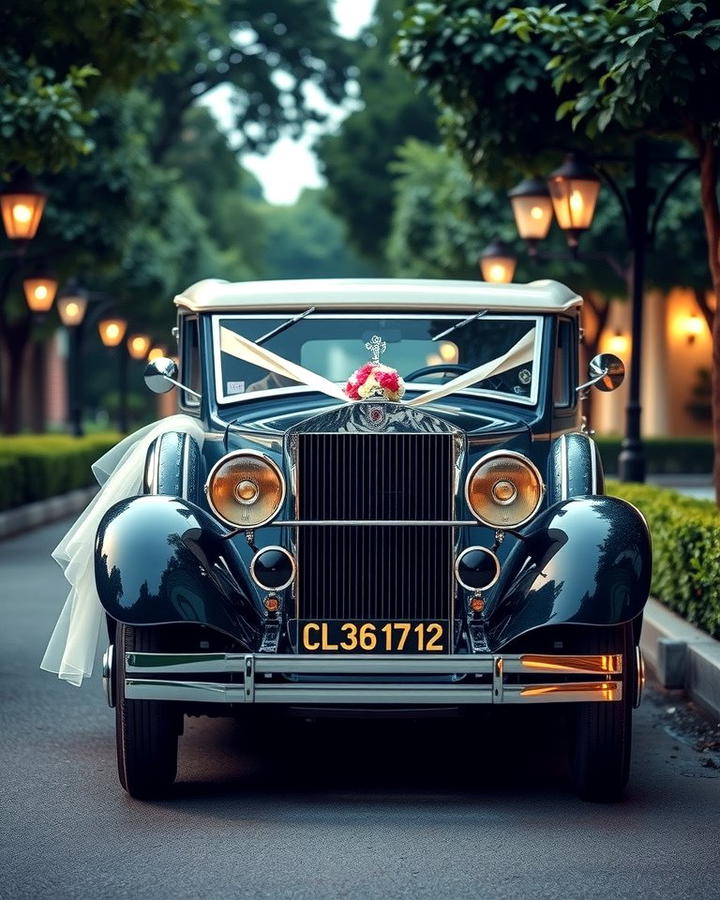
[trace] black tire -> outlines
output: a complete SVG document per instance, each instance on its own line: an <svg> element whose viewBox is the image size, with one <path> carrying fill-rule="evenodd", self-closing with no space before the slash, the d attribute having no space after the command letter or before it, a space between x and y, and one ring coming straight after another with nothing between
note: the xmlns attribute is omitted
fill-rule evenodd
<svg viewBox="0 0 720 900"><path fill-rule="evenodd" d="M595 802L614 802L621 799L629 776L632 736L632 715L635 687L635 654L632 622L620 626L588 629L588 640L578 652L589 653L623 653L622 696L621 701L580 703L575 710L575 735L573 761L574 782L578 794L582 799Z"/></svg>
<svg viewBox="0 0 720 900"><path fill-rule="evenodd" d="M154 652L161 650L160 629L134 627L119 623L117 627L115 650L116 696L116 737L118 772L121 785L133 798L150 799L164 797L176 778L178 736L182 727L182 712L175 704L161 701L139 700L127 700L124 695L125 669L125 652L132 651Z"/></svg>

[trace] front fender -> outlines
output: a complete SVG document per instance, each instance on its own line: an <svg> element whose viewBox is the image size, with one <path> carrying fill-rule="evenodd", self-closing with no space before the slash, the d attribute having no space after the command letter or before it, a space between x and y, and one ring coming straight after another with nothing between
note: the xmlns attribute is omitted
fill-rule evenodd
<svg viewBox="0 0 720 900"><path fill-rule="evenodd" d="M101 605L114 620L132 625L154 625L192 622L209 626L229 635L254 650L260 630L260 615L251 600L251 592L238 555L231 541L223 539L224 532L212 517L190 501L161 495L145 495L124 500L111 507L102 518L98 529L95 550L95 578Z"/></svg>
<svg viewBox="0 0 720 900"><path fill-rule="evenodd" d="M576 624L605 626L623 623L634 619L642 610L649 594L651 571L651 547L649 533L644 518L632 505L618 498L603 496L586 496L555 504L531 526L508 556L492 602L486 610L488 644L493 651L499 649L526 632L545 626Z"/></svg>

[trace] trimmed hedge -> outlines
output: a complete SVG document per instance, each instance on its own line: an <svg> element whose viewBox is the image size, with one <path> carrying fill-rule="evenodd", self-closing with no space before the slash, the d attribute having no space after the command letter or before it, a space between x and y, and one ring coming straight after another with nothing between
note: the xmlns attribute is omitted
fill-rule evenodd
<svg viewBox="0 0 720 900"><path fill-rule="evenodd" d="M694 438L690 437L676 438L644 438L648 474L702 474L711 473L713 469L714 450L712 438ZM595 435L594 438L599 448L604 470L609 473L617 473L618 469L617 461L621 448L621 438Z"/></svg>
<svg viewBox="0 0 720 900"><path fill-rule="evenodd" d="M632 503L645 515L651 532L653 545L653 562L652 595L688 621L715 637L720 638L720 509L711 501L695 500L670 490L644 485L608 482L607 491Z"/></svg>
<svg viewBox="0 0 720 900"><path fill-rule="evenodd" d="M121 435L114 433L101 433L78 438L67 435L25 435L0 437L0 511L59 495L95 483L90 465L120 440Z"/></svg>

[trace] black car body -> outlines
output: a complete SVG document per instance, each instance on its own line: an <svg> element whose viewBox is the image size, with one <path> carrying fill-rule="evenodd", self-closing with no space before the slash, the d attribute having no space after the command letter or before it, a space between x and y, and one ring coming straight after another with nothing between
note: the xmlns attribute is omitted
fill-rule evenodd
<svg viewBox="0 0 720 900"><path fill-rule="evenodd" d="M174 780L178 735L184 712L235 713L247 704L334 709L469 709L478 704L569 703L575 714L575 779L583 797L619 797L628 775L631 710L641 695L640 623L649 588L651 557L647 525L634 507L605 493L598 447L582 427L579 384L580 297L556 282L501 286L470 282L364 280L237 283L202 281L178 297L179 372L168 360L150 365L149 380L178 379L180 410L200 423L204 439L169 430L154 441L147 455L143 495L118 502L103 518L96 541L96 582L111 630L105 673L111 704L116 705L121 783L135 796L153 795ZM256 344L338 386L382 344L385 360L405 377L408 390L398 403L379 395L346 402L256 364ZM421 397L464 373L489 364L488 376L423 405ZM607 356L595 361L594 380L609 390L620 363ZM233 352L238 334L251 356Z"/></svg>

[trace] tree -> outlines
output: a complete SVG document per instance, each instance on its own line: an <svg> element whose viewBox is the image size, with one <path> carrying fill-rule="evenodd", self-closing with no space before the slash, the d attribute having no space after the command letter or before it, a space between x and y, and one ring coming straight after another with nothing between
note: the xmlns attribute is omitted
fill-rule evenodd
<svg viewBox="0 0 720 900"><path fill-rule="evenodd" d="M184 34L173 50L173 69L154 79L151 89L163 108L163 117L154 142L154 158L160 160L177 139L183 126L185 115L198 100L221 86L228 91L234 113L234 138L242 149L262 152L268 149L282 133L298 138L308 122L326 120L319 100L336 104L344 100L352 68L350 42L338 35L328 0L277 0L269 10L266 0L218 0L213 4L203 4L202 13L190 21Z"/></svg>
<svg viewBox="0 0 720 900"><path fill-rule="evenodd" d="M699 159L700 187L698 201L704 218L710 274L716 296L720 295L720 211L717 194L720 99L716 91L697 88L715 83L720 76L720 4L695 0L620 0L616 2L574 2L553 8L524 5L508 10L506 4L490 0L480 13L469 0L451 0L445 3L417 2L408 11L398 38L399 57L423 82L442 106L445 131L474 169L496 181L509 178L517 168L546 167L547 150L591 147L595 153L645 137L670 140L688 145ZM720 316L713 316L713 421L715 437L715 487L720 498Z"/></svg>
<svg viewBox="0 0 720 900"><path fill-rule="evenodd" d="M362 106L343 121L337 133L323 137L317 144L318 155L328 183L326 198L331 210L346 223L349 240L357 250L377 265L382 265L391 222L393 205L391 164L397 157L397 148L408 138L413 137L426 141L436 141L435 110L431 101L417 94L412 81L404 71L390 62L392 42L397 29L400 0L379 0L372 23L360 36L356 58Z"/></svg>
<svg viewBox="0 0 720 900"><path fill-rule="evenodd" d="M265 247L262 257L264 275L276 278L352 277L363 277L375 274L365 261L361 259L347 245L343 224L326 208L322 191L305 189L293 206L272 206L265 204L260 211Z"/></svg>
<svg viewBox="0 0 720 900"><path fill-rule="evenodd" d="M0 13L0 32L4 36L0 60L0 174L6 175L20 165L34 172L58 171L92 150L93 144L87 130L95 115L95 98L107 87L127 87L141 75L168 65L170 51L190 20L204 7L200 0L99 0L91 4L73 0L27 0L20 4L8 4Z"/></svg>

